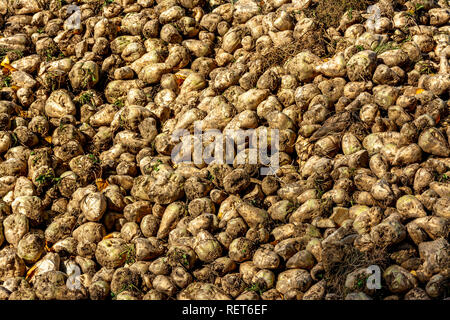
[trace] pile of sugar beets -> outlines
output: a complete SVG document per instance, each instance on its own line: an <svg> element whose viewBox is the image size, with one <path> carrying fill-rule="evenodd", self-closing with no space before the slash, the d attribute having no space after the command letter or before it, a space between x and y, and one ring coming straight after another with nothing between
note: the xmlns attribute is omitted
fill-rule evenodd
<svg viewBox="0 0 450 320"><path fill-rule="evenodd" d="M185 299L290 300L449 299L450 268L449 247L450 207L450 64L450 5L448 0L382 0L362 10L346 10L336 27L320 28L321 22L310 14L320 0L0 0L0 300L95 299L132 300ZM170 155L178 143L172 134L181 128L193 133L196 122L205 130L279 129L279 145L272 154L281 162L274 175L261 175L262 164L251 163L249 148L238 153L233 163L175 163ZM320 43L322 52L296 47L287 58L285 49L294 44ZM220 142L203 139L203 147Z"/></svg>

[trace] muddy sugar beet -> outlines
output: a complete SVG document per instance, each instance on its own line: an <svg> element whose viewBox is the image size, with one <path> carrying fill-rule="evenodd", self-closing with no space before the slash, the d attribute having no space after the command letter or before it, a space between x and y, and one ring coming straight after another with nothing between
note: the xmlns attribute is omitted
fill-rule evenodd
<svg viewBox="0 0 450 320"><path fill-rule="evenodd" d="M449 241L450 221L450 7L447 0L318 1L193 0L0 1L0 300L90 299L95 300L262 300L438 300L447 299L450 273ZM266 131L266 153L262 158L259 145L250 143L251 132L258 136ZM265 311L234 306L229 314L256 314ZM222 149L233 152L231 158L206 153ZM234 144L231 150L218 136L227 133Z"/></svg>

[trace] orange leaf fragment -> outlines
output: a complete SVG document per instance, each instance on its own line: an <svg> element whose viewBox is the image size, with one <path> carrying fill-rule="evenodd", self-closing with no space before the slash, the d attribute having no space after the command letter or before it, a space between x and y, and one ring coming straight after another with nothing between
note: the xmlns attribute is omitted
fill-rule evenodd
<svg viewBox="0 0 450 320"><path fill-rule="evenodd" d="M48 246L48 242L46 240L45 242L45 250L48 252L54 252L53 248Z"/></svg>
<svg viewBox="0 0 450 320"><path fill-rule="evenodd" d="M10 61L8 57L9 56L5 56L3 60L0 64L1 67L2 65L2 67L10 72L16 71L18 69L16 69L10 65Z"/></svg>
<svg viewBox="0 0 450 320"><path fill-rule="evenodd" d="M175 74L177 84L179 85L177 86L181 86L185 80L186 78L186 76L184 75L179 74Z"/></svg>
<svg viewBox="0 0 450 320"><path fill-rule="evenodd" d="M104 237L103 236L103 240L108 239L113 237L114 235L115 234L111 233L109 234Z"/></svg>
<svg viewBox="0 0 450 320"><path fill-rule="evenodd" d="M99 178L97 180L96 178L96 183L97 187L100 192L107 188L109 185L109 184L106 180Z"/></svg>
<svg viewBox="0 0 450 320"><path fill-rule="evenodd" d="M421 89L417 89L415 93L416 94L420 94L424 92L426 90L419 88Z"/></svg>
<svg viewBox="0 0 450 320"><path fill-rule="evenodd" d="M50 136L48 136L43 139L49 143L52 143L52 137Z"/></svg>
<svg viewBox="0 0 450 320"><path fill-rule="evenodd" d="M37 263L31 267L28 271L26 275L25 279L28 280L33 276L36 271L37 265L38 267Z"/></svg>
<svg viewBox="0 0 450 320"><path fill-rule="evenodd" d="M20 114L20 117L24 118L28 118L29 116L28 111L21 110L19 114Z"/></svg>

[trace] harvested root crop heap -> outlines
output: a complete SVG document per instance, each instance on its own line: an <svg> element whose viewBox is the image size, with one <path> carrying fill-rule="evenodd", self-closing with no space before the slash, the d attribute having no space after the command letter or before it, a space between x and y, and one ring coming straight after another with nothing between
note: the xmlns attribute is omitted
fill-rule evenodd
<svg viewBox="0 0 450 320"><path fill-rule="evenodd" d="M327 299L448 299L450 268L449 247L450 207L450 64L450 6L448 0L327 1L321 0L0 0L0 299L113 299L117 300L190 299ZM183 128L193 135L195 123L205 130L242 130L271 128L279 131L279 145L274 154L280 163L275 175L261 175L262 164L250 163L250 149L241 150L233 163L175 163L172 154L177 145L172 134ZM216 143L204 136L203 147Z"/></svg>

